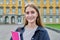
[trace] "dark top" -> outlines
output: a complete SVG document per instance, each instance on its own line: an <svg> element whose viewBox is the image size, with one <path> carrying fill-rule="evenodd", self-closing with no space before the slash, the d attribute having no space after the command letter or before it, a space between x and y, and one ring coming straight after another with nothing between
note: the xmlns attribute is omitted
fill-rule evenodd
<svg viewBox="0 0 60 40"><path fill-rule="evenodd" d="M32 40L50 40L48 33L43 27L38 26L34 34L31 39ZM23 33L25 29L24 30L24 26L23 28L17 28L16 31L20 32L21 40L23 40ZM9 39L12 40L12 39L13 38Z"/></svg>

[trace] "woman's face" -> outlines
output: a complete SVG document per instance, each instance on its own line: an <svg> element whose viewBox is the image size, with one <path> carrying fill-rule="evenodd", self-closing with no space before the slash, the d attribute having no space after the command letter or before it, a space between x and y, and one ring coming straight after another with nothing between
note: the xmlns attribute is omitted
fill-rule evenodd
<svg viewBox="0 0 60 40"><path fill-rule="evenodd" d="M27 7L25 11L25 18L28 22L29 23L36 22L36 19L38 15L35 9L31 7Z"/></svg>

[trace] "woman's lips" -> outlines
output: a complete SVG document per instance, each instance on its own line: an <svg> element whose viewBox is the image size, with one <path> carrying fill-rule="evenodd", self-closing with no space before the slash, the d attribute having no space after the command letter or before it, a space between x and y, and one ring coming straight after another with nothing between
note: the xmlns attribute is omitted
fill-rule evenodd
<svg viewBox="0 0 60 40"><path fill-rule="evenodd" d="M31 20L35 18L32 17L27 19L31 19Z"/></svg>

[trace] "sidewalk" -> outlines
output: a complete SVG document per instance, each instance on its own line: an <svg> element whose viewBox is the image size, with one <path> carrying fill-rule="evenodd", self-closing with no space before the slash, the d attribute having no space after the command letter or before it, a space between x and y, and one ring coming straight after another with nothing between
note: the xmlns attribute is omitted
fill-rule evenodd
<svg viewBox="0 0 60 40"><path fill-rule="evenodd" d="M46 29L48 32L50 39L51 40L60 40L60 33L57 32L53 30L49 29L46 28Z"/></svg>

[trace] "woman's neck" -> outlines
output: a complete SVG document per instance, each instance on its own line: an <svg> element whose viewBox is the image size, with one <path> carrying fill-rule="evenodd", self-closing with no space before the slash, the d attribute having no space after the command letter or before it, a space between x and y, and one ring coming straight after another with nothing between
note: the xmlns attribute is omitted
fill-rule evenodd
<svg viewBox="0 0 60 40"><path fill-rule="evenodd" d="M27 23L29 24L25 27L29 28L33 29L33 28L37 27L36 23L34 22L30 23Z"/></svg>

